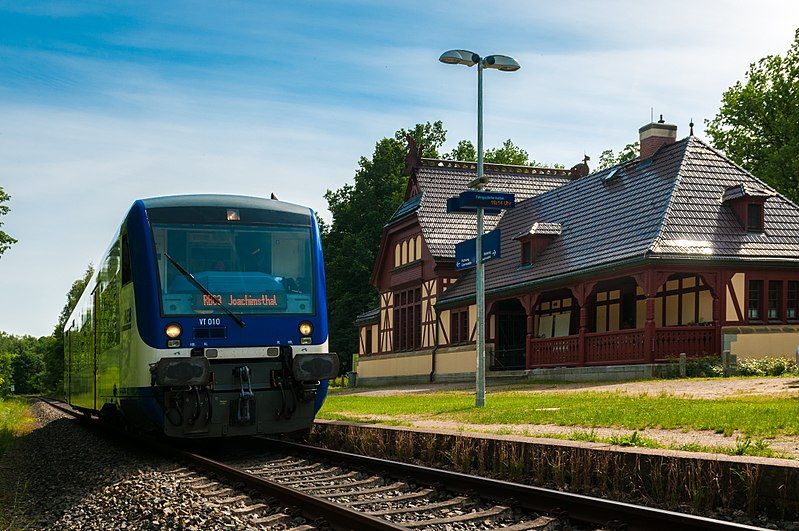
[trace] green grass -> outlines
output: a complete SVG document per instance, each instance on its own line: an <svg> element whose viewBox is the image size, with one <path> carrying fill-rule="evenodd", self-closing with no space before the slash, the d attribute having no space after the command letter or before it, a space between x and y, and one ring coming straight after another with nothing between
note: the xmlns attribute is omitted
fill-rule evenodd
<svg viewBox="0 0 799 531"><path fill-rule="evenodd" d="M15 436L25 432L29 428L33 421L28 412L28 407L26 403L18 400L4 400L0 399L0 455L2 455L12 442Z"/></svg>
<svg viewBox="0 0 799 531"><path fill-rule="evenodd" d="M667 395L651 396L604 392L542 393L508 391L489 393L486 407L480 409L473 407L473 395L466 392L451 391L425 394L381 396L335 395L328 396L319 418L362 421L372 415L393 417L393 421L428 419L476 424L549 424L589 428L604 427L637 430L652 428L684 430L709 430L730 435L738 431L746 437L770 438L780 435L799 435L799 397L773 396L747 396L711 399L684 398Z"/></svg>

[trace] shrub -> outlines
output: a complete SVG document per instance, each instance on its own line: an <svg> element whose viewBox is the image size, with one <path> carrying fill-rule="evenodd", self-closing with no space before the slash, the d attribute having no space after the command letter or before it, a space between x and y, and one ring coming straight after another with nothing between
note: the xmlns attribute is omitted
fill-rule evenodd
<svg viewBox="0 0 799 531"><path fill-rule="evenodd" d="M745 376L777 376L785 374L799 374L795 361L786 358L772 357L765 357L765 358L741 360L737 362L737 374Z"/></svg>
<svg viewBox="0 0 799 531"><path fill-rule="evenodd" d="M714 356L687 360L686 367L686 375L689 377L715 377L723 375L723 368L720 357Z"/></svg>

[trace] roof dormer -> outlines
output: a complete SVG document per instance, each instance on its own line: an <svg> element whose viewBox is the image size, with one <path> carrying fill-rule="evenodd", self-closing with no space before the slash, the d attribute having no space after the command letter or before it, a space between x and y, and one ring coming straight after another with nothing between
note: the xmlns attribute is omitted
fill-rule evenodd
<svg viewBox="0 0 799 531"><path fill-rule="evenodd" d="M521 266L531 266L534 260L549 244L554 238L560 235L562 231L562 227L560 223L543 222L536 222L531 226L529 230L521 232L514 238L520 242L521 248Z"/></svg>
<svg viewBox="0 0 799 531"><path fill-rule="evenodd" d="M722 198L722 203L729 205L747 232L764 232L764 205L766 200L770 197L775 196L774 192L757 183L747 182L732 186L725 189Z"/></svg>

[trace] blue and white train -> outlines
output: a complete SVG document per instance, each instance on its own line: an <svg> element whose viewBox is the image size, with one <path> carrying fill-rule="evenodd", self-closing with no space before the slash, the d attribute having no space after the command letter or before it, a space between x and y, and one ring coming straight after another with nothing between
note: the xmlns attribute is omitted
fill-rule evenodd
<svg viewBox="0 0 799 531"><path fill-rule="evenodd" d="M308 208L270 199L222 195L185 195L136 200L132 205L65 326L65 390L69 403L85 412L121 420L140 429L155 431L173 437L195 438L294 432L309 428L327 393L327 380L338 374L338 357L328 352L328 332L323 257L315 214Z"/></svg>

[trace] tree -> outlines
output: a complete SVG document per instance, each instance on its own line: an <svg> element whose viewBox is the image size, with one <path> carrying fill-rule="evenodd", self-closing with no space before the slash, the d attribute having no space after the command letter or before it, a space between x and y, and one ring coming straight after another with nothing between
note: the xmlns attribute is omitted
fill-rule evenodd
<svg viewBox="0 0 799 531"><path fill-rule="evenodd" d="M16 353L11 362L13 374L13 379L15 387L15 393L25 394L38 393L44 390L43 380L45 368L42 349L46 336L41 338L36 338L29 336L23 336L19 341Z"/></svg>
<svg viewBox="0 0 799 531"><path fill-rule="evenodd" d="M409 130L401 129L392 136L378 141L370 158L360 157L353 184L347 184L336 190L328 190L325 195L333 220L323 234L325 257L331 351L340 353L344 371L349 369L350 355L357 352L358 342L354 321L357 315L377 305L376 293L370 284L371 271L376 259L383 228L402 201L407 183L407 176L403 174L407 152L406 135L412 137L421 148L423 157L437 158L439 149L445 140L446 134L442 122L419 124Z"/></svg>
<svg viewBox="0 0 799 531"><path fill-rule="evenodd" d="M48 337L37 338L30 336L15 336L0 332L0 384L0 395L7 395L11 390L11 385L14 385L16 393L37 393L44 390L42 382L44 370L44 364L42 354Z"/></svg>
<svg viewBox="0 0 799 531"><path fill-rule="evenodd" d="M18 241L0 229L0 256L13 244ZM10 208L6 205L4 203L10 200L10 196L0 186L0 218L9 212ZM1 228L4 222L0 221L0 226Z"/></svg>
<svg viewBox="0 0 799 531"><path fill-rule="evenodd" d="M615 155L612 149L607 149L600 154L599 163L597 170L598 171L626 162L633 160L639 156L640 148L639 141L628 144Z"/></svg>
<svg viewBox="0 0 799 531"><path fill-rule="evenodd" d="M530 160L527 151L517 146L508 138L500 147L489 149L484 152L484 162L491 163L513 165L525 165L539 167L548 166L535 160ZM477 152L472 142L468 140L461 140L456 147L444 155L444 159L463 161L476 161L477 157ZM559 168L563 168L563 164L555 164L550 167Z"/></svg>
<svg viewBox="0 0 799 531"><path fill-rule="evenodd" d="M13 371L12 364L14 356L11 352L7 352L0 349L0 397L4 397L11 393L11 387L13 384ZM0 332L0 336L4 333Z"/></svg>
<svg viewBox="0 0 799 531"><path fill-rule="evenodd" d="M490 163L513 165L521 165L540 166L540 163L534 160L530 161L528 154L525 150L513 144L512 140L508 139L503 142L502 147L485 150L484 161Z"/></svg>
<svg viewBox="0 0 799 531"><path fill-rule="evenodd" d="M69 318L93 273L93 265L89 263L83 276L74 281L67 294L67 299L60 314L52 335L48 337L43 349L44 373L42 380L43 388L53 392L61 392L64 373L64 345L63 330Z"/></svg>
<svg viewBox="0 0 799 531"><path fill-rule="evenodd" d="M723 94L720 110L712 120L706 120L706 130L713 146L725 152L728 157L769 184L795 202L799 200L799 29L797 29L794 41L785 56L771 55L751 64L743 82L738 81Z"/></svg>
<svg viewBox="0 0 799 531"><path fill-rule="evenodd" d="M452 151L444 155L444 158L449 160L464 161L476 161L477 157L476 149L470 140L461 140Z"/></svg>

